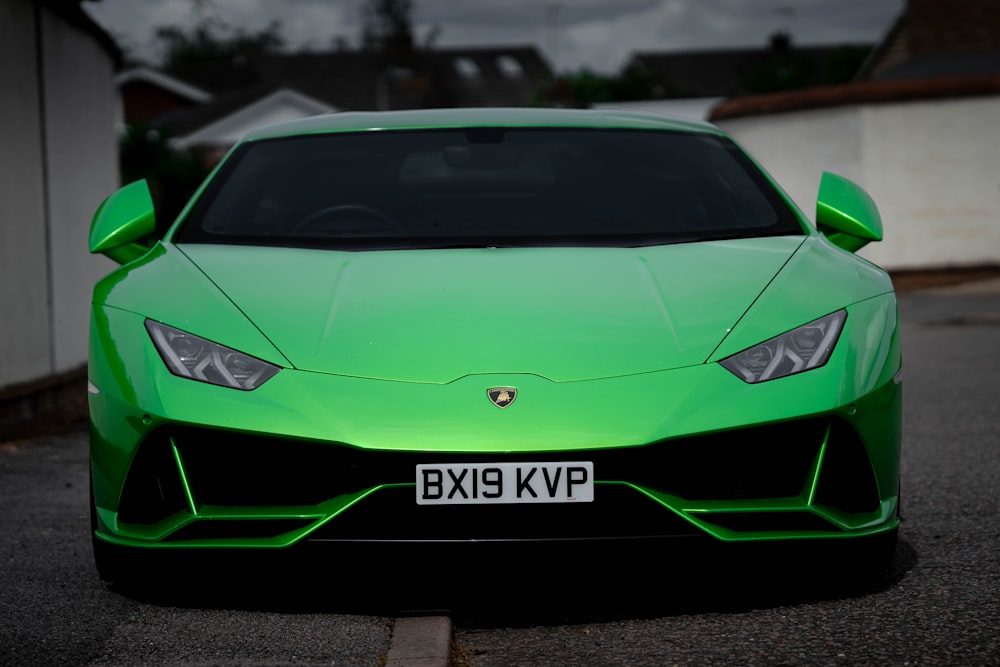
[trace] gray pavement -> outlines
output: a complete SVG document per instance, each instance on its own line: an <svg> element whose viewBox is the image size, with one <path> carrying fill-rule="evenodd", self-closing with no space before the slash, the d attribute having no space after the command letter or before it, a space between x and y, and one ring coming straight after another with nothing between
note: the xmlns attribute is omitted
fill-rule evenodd
<svg viewBox="0 0 1000 667"><path fill-rule="evenodd" d="M307 580L311 587L273 572L251 572L227 586L183 586L146 595L109 589L100 583L93 565L89 533L87 441L84 432L0 443L0 665L270 665L296 663L350 667L382 665L392 646L393 618L370 611L372 605L359 602L368 589L365 581L354 582L355 597L347 602L341 598L354 573L350 563L330 563L327 575ZM172 572L149 571L150 582ZM225 579L227 572L212 572L210 576Z"/></svg>
<svg viewBox="0 0 1000 667"><path fill-rule="evenodd" d="M955 285L945 287L929 288L922 290L918 292L932 295L978 295L983 296L996 295L1000 295L1000 277L979 280L975 280Z"/></svg>

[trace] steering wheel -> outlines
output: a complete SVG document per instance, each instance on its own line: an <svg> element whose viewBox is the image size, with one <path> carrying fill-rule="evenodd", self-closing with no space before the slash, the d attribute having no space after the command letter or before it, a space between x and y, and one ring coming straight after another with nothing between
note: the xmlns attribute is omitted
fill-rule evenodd
<svg viewBox="0 0 1000 667"><path fill-rule="evenodd" d="M290 232L292 236L304 235L311 228L313 233L323 231L335 235L352 235L364 232L382 229L401 230L400 224L386 213L370 206L359 204L341 204L324 208L314 212L302 218L295 223Z"/></svg>

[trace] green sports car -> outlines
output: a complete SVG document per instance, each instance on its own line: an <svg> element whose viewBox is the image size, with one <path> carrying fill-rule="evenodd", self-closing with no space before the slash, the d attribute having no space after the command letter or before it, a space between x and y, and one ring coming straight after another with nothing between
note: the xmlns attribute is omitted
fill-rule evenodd
<svg viewBox="0 0 1000 667"><path fill-rule="evenodd" d="M901 386L900 335L893 287L886 272L852 253L883 235L877 207L857 185L830 173L821 178L814 226L749 156L717 127L640 113L537 109L483 109L333 114L260 129L238 142L166 231L157 232L147 183L132 183L105 200L91 223L90 249L122 264L94 287L89 352L93 540L98 571L113 581L146 553L270 551L376 543L569 542L670 539L670 543L856 544L861 567L882 565L898 526Z"/></svg>

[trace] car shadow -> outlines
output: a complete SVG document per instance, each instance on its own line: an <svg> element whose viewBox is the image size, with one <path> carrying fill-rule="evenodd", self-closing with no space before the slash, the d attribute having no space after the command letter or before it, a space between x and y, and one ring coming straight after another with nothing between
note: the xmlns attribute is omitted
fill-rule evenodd
<svg viewBox="0 0 1000 667"><path fill-rule="evenodd" d="M451 559L446 555L431 559L392 550L364 557L339 558L332 554L222 555L170 560L169 565L150 563L134 581L115 584L110 590L143 603L161 606L297 613L329 613L384 616L419 615L449 615L455 624L464 627L518 627L567 624L710 613L732 613L871 595L896 587L917 564L917 553L907 541L900 539L886 568L875 572L854 566L835 552L788 553L787 547L773 552L701 553L680 557L671 553L604 549L585 552L573 558L552 558L540 553L527 558L485 551L474 558Z"/></svg>

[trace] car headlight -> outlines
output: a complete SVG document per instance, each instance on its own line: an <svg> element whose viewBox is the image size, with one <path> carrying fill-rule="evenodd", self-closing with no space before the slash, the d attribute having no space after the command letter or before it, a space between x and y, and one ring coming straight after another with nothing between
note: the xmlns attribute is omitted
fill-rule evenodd
<svg viewBox="0 0 1000 667"><path fill-rule="evenodd" d="M822 366L826 363L837 341L847 315L846 310L840 310L745 350L720 361L721 365L741 379L749 383L756 383L784 377Z"/></svg>
<svg viewBox="0 0 1000 667"><path fill-rule="evenodd" d="M216 385L249 391L259 386L278 372L280 368L261 360L180 330L147 319L145 325L157 350L172 374Z"/></svg>

